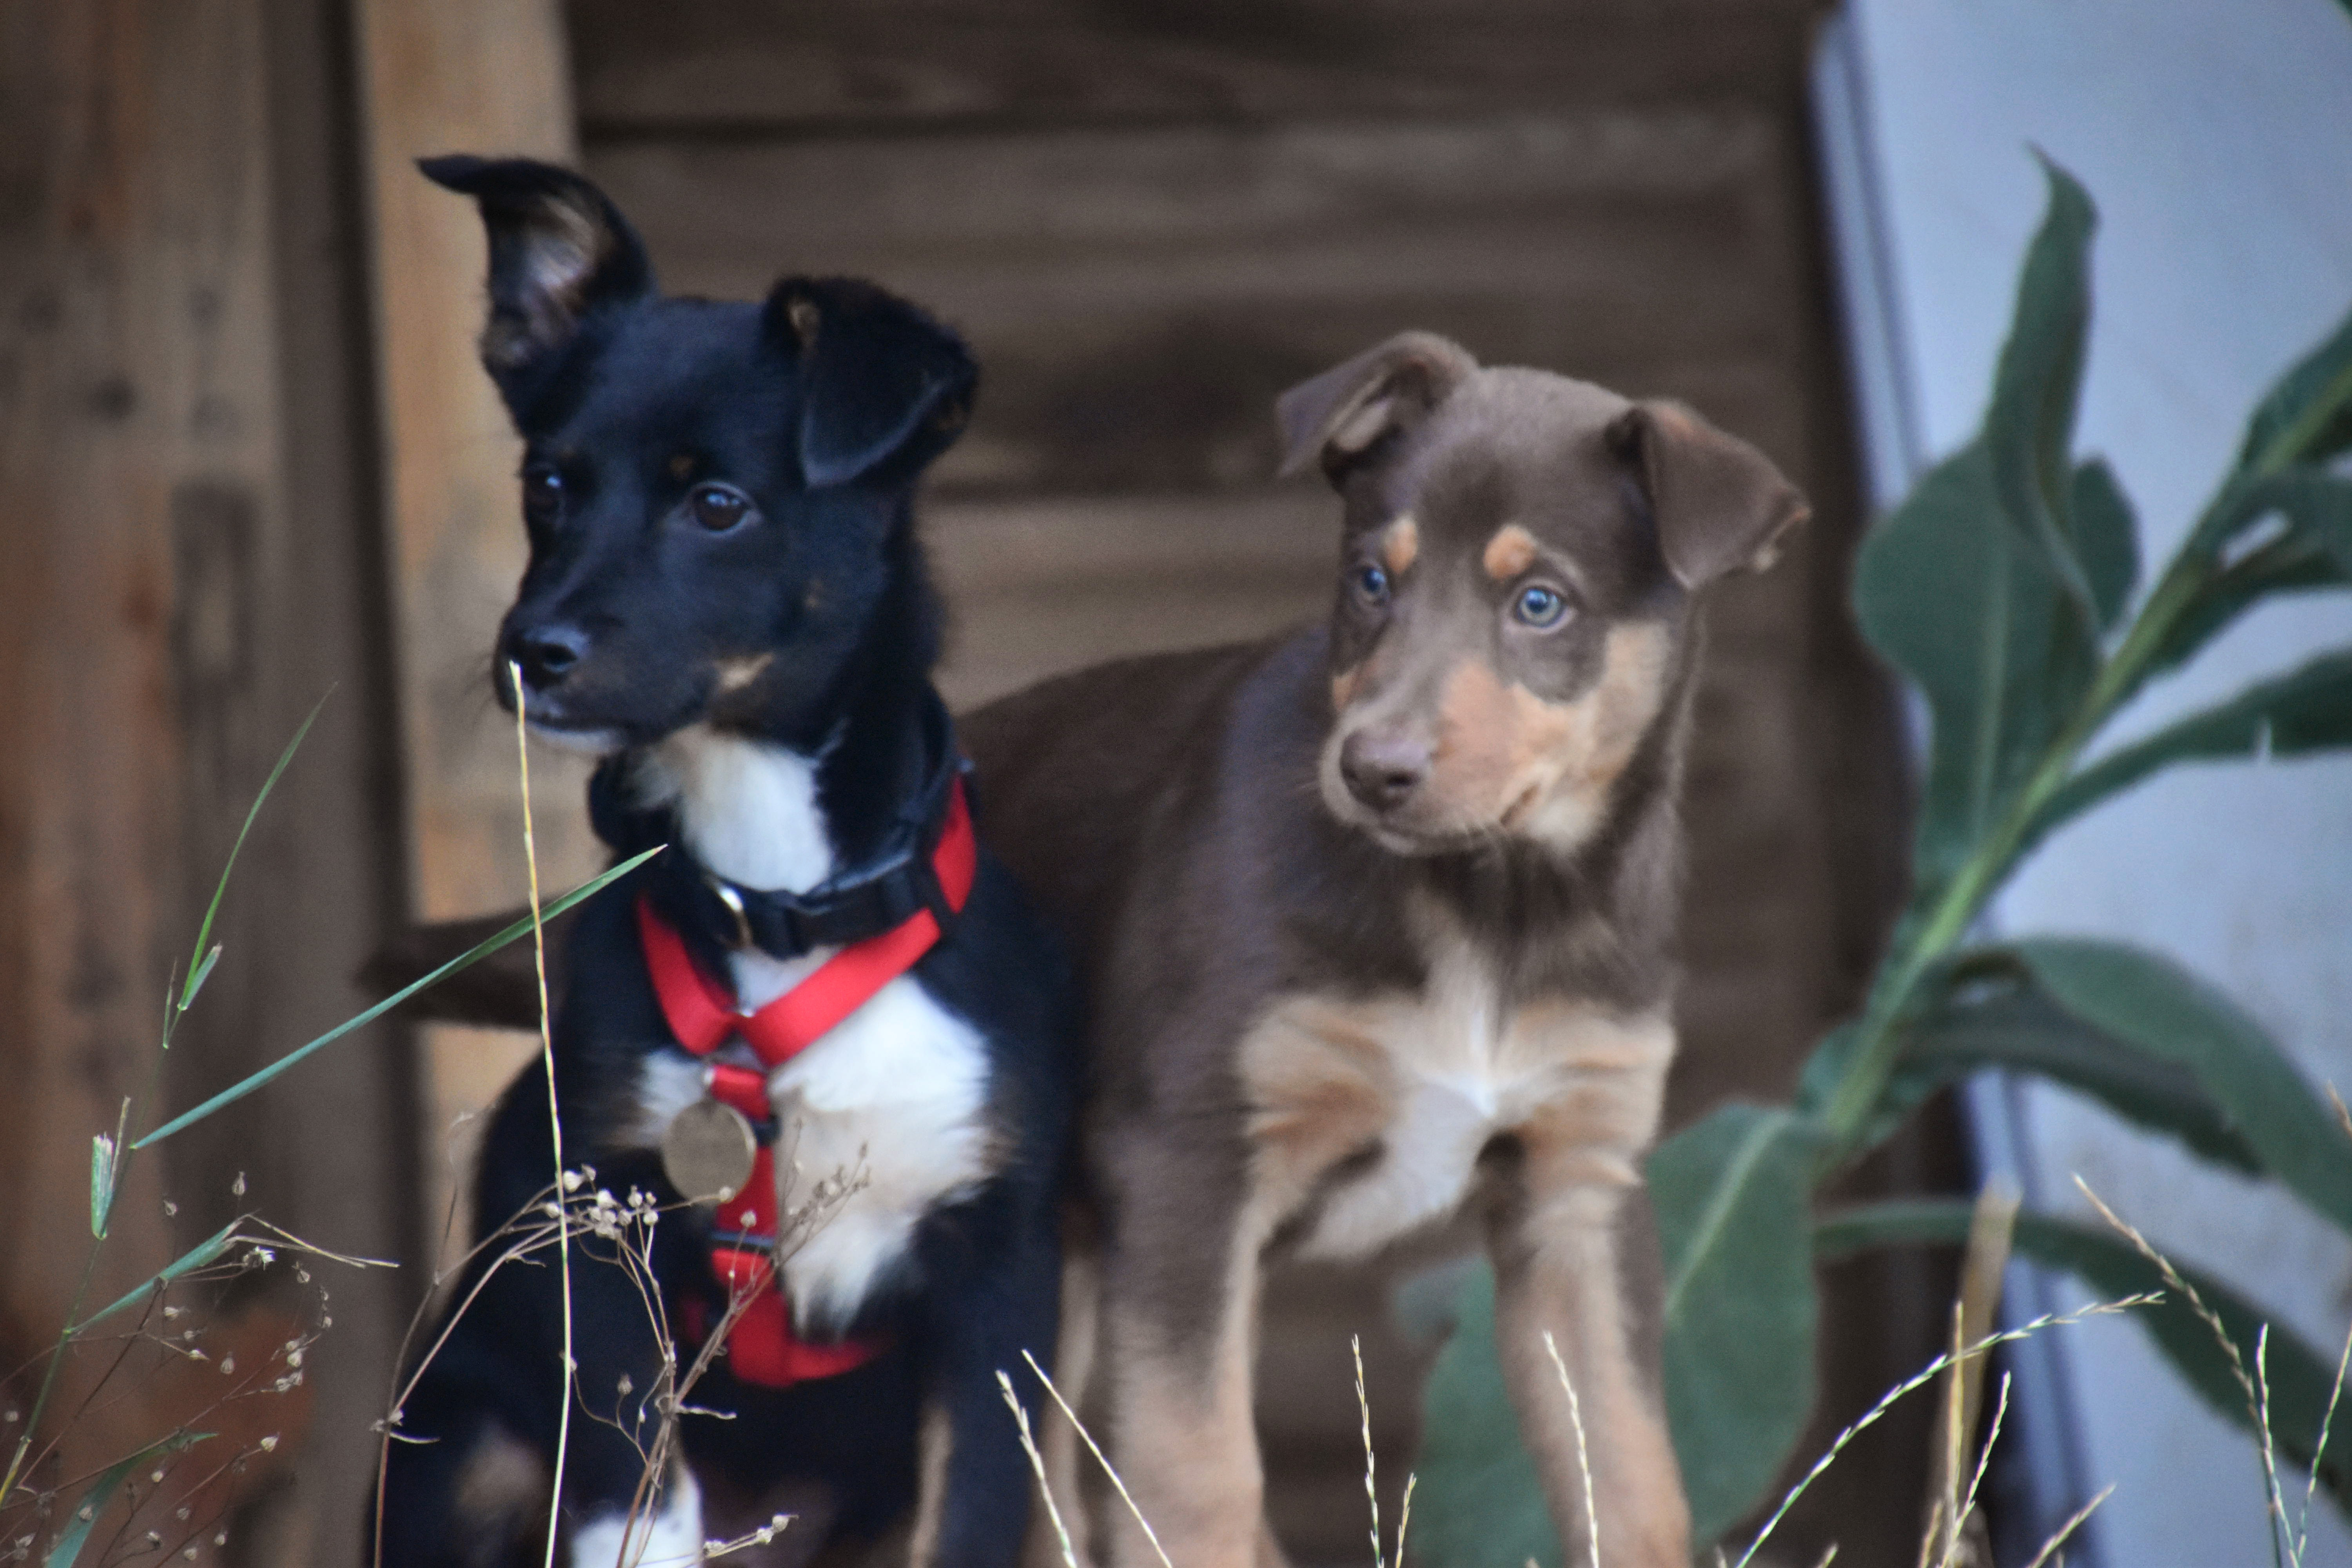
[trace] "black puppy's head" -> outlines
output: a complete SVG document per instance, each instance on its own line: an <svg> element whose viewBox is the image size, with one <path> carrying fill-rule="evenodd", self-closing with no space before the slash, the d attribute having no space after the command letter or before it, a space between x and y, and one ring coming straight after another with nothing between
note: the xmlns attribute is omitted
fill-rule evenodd
<svg viewBox="0 0 2352 1568"><path fill-rule="evenodd" d="M698 721L805 746L817 743L843 673L879 637L928 665L935 634L909 521L908 495L920 470L955 438L967 416L977 371L961 341L914 306L868 284L844 279L786 278L760 305L670 298L658 294L644 246L611 202L580 175L541 163L449 155L419 165L432 180L477 199L489 238L489 311L480 353L527 445L520 485L531 553L518 595L501 627L493 680L505 705L515 701L508 667L520 669L528 712L542 733L602 751L647 742Z"/></svg>

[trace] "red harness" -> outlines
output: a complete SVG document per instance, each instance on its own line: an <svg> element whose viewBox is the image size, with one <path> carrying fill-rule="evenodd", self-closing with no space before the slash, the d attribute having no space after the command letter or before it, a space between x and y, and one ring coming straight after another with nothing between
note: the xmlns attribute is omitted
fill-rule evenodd
<svg viewBox="0 0 2352 1568"><path fill-rule="evenodd" d="M799 984L750 1015L738 1012L730 989L697 966L683 940L642 895L635 907L641 946L663 1014L677 1044L697 1057L709 1057L730 1039L740 1036L763 1065L761 1069L713 1061L708 1068L708 1092L761 1127L772 1118L765 1077L821 1038L919 960L940 938L939 922L930 910L920 910L895 927L842 949ZM751 1384L780 1388L850 1371L881 1353L887 1341L874 1336L829 1345L807 1343L794 1335L781 1283L772 1281L772 1252L777 1223L771 1131L763 1137L743 1190L719 1205L717 1228L725 1239L711 1246L712 1275L724 1290L751 1295L729 1337L726 1352L735 1375ZM950 910L961 911L974 881L978 852L961 779L955 779L931 866ZM689 1337L700 1337L689 1313Z"/></svg>

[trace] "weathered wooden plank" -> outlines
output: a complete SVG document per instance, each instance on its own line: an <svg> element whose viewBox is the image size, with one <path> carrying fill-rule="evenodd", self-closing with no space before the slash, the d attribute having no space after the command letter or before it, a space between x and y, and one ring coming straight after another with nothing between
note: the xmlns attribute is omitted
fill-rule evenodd
<svg viewBox="0 0 2352 1568"><path fill-rule="evenodd" d="M583 119L591 136L778 133L987 124L1294 118L1349 112L1426 113L1489 109L1497 103L1632 102L1677 96L1781 96L1794 77L1807 0L1727 0L1640 5L1622 0L1465 5L1220 4L1096 6L1062 0L981 7L924 2L835 5L704 0L650 8L628 0L576 0L568 7L579 64Z"/></svg>
<svg viewBox="0 0 2352 1568"><path fill-rule="evenodd" d="M214 934L225 951L161 1075L164 1103L141 1101L134 1134L357 1008L348 977L397 912L391 837L376 807L392 736L369 608L373 583L351 193L356 188L339 7L315 0L118 0L118 4L13 8L0 60L0 182L12 193L0 233L0 506L10 521L10 570L0 580L0 710L11 742L0 763L0 1065L12 1089L0 1101L0 1353L11 1368L57 1330L89 1244L89 1138L150 1082L167 976L184 958L223 858L272 759L314 701L340 689L253 838ZM140 1160L119 1202L91 1299L107 1300L236 1213L250 1208L334 1248L377 1254L404 1247L410 1224L407 1089L401 1056L378 1035ZM365 1455L403 1315L393 1280L335 1279L335 1322L298 1391L232 1402L200 1423L245 1442L276 1431L279 1453L184 1500L203 1521L234 1487L291 1479L245 1516L302 1563L350 1561ZM77 1422L47 1481L81 1476L204 1410L226 1390L217 1359L235 1345L251 1368L284 1348L299 1291L263 1289L203 1331L216 1360L129 1369ZM68 1377L60 1410L77 1407L88 1365ZM167 1535L190 1528L159 1505L152 1522ZM338 1438L303 1441L310 1409Z"/></svg>
<svg viewBox="0 0 2352 1568"><path fill-rule="evenodd" d="M1407 323L1448 331L1493 358L1560 367L1621 385L1691 396L1712 410L1722 384L1738 383L1748 405L1779 419L1799 404L1782 369L1789 333L1774 305L1776 213L1750 194L1770 173L1771 141L1754 114L1511 116L1442 125L1163 128L1080 136L1046 132L908 142L604 148L589 166L641 224L672 287L722 295L756 295L786 268L872 275L937 308L971 336L986 371L974 427L938 470L943 492L1021 494L1251 486L1273 468L1270 399L1283 387Z"/></svg>
<svg viewBox="0 0 2352 1568"><path fill-rule="evenodd" d="M1052 674L1113 658L1255 637L1314 616L1328 603L1337 554L1336 519L1326 493L1302 485L1260 494L1104 498L933 506L926 515L927 547L950 609L950 644L940 683L952 704L968 707Z"/></svg>
<svg viewBox="0 0 2352 1568"><path fill-rule="evenodd" d="M429 184L413 167L416 157L460 150L567 158L573 150L570 84L557 0L363 0L357 8L373 213L373 271L393 616L398 649L412 904L422 919L510 907L527 894L513 728L493 703L488 665L496 626L520 574L525 551L513 486L520 447L474 350L484 306L485 246L473 204ZM425 1031L427 1211L437 1223L461 1174L443 1148L443 1130L479 1103L481 1084L507 1078L530 1052L524 1039ZM565 887L592 872L599 857L581 805L585 769L577 759L543 752L534 759L536 831L543 886Z"/></svg>

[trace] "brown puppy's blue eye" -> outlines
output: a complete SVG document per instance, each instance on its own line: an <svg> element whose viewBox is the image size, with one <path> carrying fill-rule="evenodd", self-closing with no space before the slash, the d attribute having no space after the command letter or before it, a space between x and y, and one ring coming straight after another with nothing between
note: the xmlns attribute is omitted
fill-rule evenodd
<svg viewBox="0 0 2352 1568"><path fill-rule="evenodd" d="M1366 564L1357 569L1353 578L1353 586L1358 596L1368 605L1375 607L1385 605L1390 597L1391 586L1387 573L1379 565Z"/></svg>
<svg viewBox="0 0 2352 1568"><path fill-rule="evenodd" d="M551 466L534 465L525 469L522 476L522 504L527 520L536 524L551 522L561 512L563 498L563 484L560 473Z"/></svg>
<svg viewBox="0 0 2352 1568"><path fill-rule="evenodd" d="M688 498L689 508L696 521L706 530L716 532L728 531L740 522L751 510L749 500L738 492L720 485L705 485L697 488Z"/></svg>
<svg viewBox="0 0 2352 1568"><path fill-rule="evenodd" d="M1514 602L1514 615L1523 625L1540 629L1558 625L1566 615L1568 607L1566 596L1557 590L1538 584L1522 589Z"/></svg>

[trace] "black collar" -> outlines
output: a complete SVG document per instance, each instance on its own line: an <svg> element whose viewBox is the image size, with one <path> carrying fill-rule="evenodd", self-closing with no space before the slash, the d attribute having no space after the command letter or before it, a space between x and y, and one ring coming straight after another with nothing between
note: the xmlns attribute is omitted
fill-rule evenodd
<svg viewBox="0 0 2352 1568"><path fill-rule="evenodd" d="M749 889L726 880L698 863L685 848L675 815L667 807L646 809L631 801L626 773L633 759L625 753L599 767L590 784L590 812L595 832L622 858L664 843L669 847L631 879L653 896L664 918L707 946L727 951L755 949L780 960L794 959L821 947L845 945L891 930L922 909L930 910L944 933L955 920L934 870L931 858L945 825L953 782L967 767L957 752L950 718L936 691L926 687L922 720L925 759L922 781L894 820L880 848L872 858L804 893Z"/></svg>

